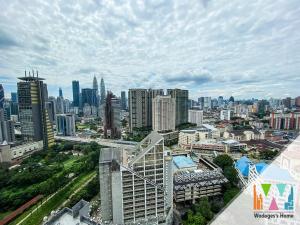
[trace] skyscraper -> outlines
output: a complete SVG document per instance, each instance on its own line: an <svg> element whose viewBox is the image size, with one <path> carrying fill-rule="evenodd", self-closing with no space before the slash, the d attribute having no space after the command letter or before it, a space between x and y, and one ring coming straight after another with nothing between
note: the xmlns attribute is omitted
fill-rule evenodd
<svg viewBox="0 0 300 225"><path fill-rule="evenodd" d="M63 97L63 95L62 88L59 88L59 97Z"/></svg>
<svg viewBox="0 0 300 225"><path fill-rule="evenodd" d="M163 90L161 89L129 89L128 96L129 121L129 125L131 133L135 128L151 128L152 126L152 99L158 95L163 95Z"/></svg>
<svg viewBox="0 0 300 225"><path fill-rule="evenodd" d="M100 153L99 168L101 207L102 220L104 224L123 224L127 225L132 224L155 224L168 225L172 224L173 198L173 188L172 159L171 152L164 148L164 137L154 131L149 135L140 143L138 148L132 151L126 151L125 149L113 148L103 148Z"/></svg>
<svg viewBox="0 0 300 225"><path fill-rule="evenodd" d="M121 91L121 108L122 110L126 110L127 109L126 98L126 92L125 91Z"/></svg>
<svg viewBox="0 0 300 225"><path fill-rule="evenodd" d="M4 98L4 89L1 83L0 86L0 108L3 108Z"/></svg>
<svg viewBox="0 0 300 225"><path fill-rule="evenodd" d="M189 110L188 111L188 122L191 123L198 125L196 126L201 126L203 123L203 111L201 110L195 110L191 109Z"/></svg>
<svg viewBox="0 0 300 225"><path fill-rule="evenodd" d="M93 106L97 107L98 103L97 105L97 96L96 89L89 88L85 88L81 90L82 94L82 103L83 107L85 105Z"/></svg>
<svg viewBox="0 0 300 225"><path fill-rule="evenodd" d="M57 135L68 136L75 136L75 119L74 114L58 114L56 117L56 127Z"/></svg>
<svg viewBox="0 0 300 225"><path fill-rule="evenodd" d="M11 101L14 103L18 103L17 92L11 92Z"/></svg>
<svg viewBox="0 0 300 225"><path fill-rule="evenodd" d="M105 79L101 78L100 89L100 96L101 100L100 98L100 104L104 104L105 100L106 91L105 90L105 85L104 80Z"/></svg>
<svg viewBox="0 0 300 225"><path fill-rule="evenodd" d="M114 96L112 92L108 92L107 96L106 97L104 109L104 134L105 138L119 138L121 137L121 133L120 108L120 100Z"/></svg>
<svg viewBox="0 0 300 225"><path fill-rule="evenodd" d="M167 95L171 95L172 98L175 98L176 106L176 114L175 112L176 118L176 123L175 121L176 126L183 124L188 122L188 90L174 89L167 89Z"/></svg>
<svg viewBox="0 0 300 225"><path fill-rule="evenodd" d="M164 93L163 89L148 89L148 99L147 103L148 101L147 112L148 110L147 114L148 118L147 116L147 123L150 128L152 125L152 103L153 99L157 96L161 96L165 94Z"/></svg>
<svg viewBox="0 0 300 225"><path fill-rule="evenodd" d="M157 97L153 98L152 105L152 126L153 130L158 131L171 131L175 130L175 99L170 96L155 96Z"/></svg>
<svg viewBox="0 0 300 225"><path fill-rule="evenodd" d="M73 98L73 106L75 107L79 107L80 105L80 90L79 81L74 80L73 82L72 80L72 84Z"/></svg>
<svg viewBox="0 0 300 225"><path fill-rule="evenodd" d="M0 108L0 144L1 144L5 141L9 143L11 143L15 141L15 135L14 126L14 122L10 120L7 120L5 119L4 110Z"/></svg>
<svg viewBox="0 0 300 225"><path fill-rule="evenodd" d="M46 148L54 144L54 136L52 126L50 122L48 111L47 111L45 98L47 94L47 86L43 82L44 79L38 77L38 72L35 77L33 72L32 76L26 76L26 71L24 77L19 77L20 82L18 82L19 113L21 126L21 130L24 141L38 141L43 140L44 148Z"/></svg>
<svg viewBox="0 0 300 225"><path fill-rule="evenodd" d="M59 114L63 114L64 112L64 101L63 97L59 96L58 98L57 96L56 103L56 113Z"/></svg>
<svg viewBox="0 0 300 225"><path fill-rule="evenodd" d="M54 97L50 97L47 103L46 102L46 107L48 112L50 121L52 124L52 125L56 123L55 118L56 120L56 99Z"/></svg>
<svg viewBox="0 0 300 225"><path fill-rule="evenodd" d="M98 82L96 77L94 74L93 83L93 87L92 88L97 90L97 96L99 92L98 86Z"/></svg>
<svg viewBox="0 0 300 225"><path fill-rule="evenodd" d="M129 89L128 96L129 116L129 125L131 133L135 128L149 127L147 126L149 126L147 118L148 118L148 94L147 89Z"/></svg>

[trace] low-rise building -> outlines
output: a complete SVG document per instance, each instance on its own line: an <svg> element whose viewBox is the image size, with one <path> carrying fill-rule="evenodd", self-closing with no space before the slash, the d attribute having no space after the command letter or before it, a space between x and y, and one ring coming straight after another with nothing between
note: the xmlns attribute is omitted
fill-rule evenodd
<svg viewBox="0 0 300 225"><path fill-rule="evenodd" d="M228 140L219 140L219 141L215 139L206 139L208 140L204 140L193 143L190 147L194 152L199 153L216 151L218 152L222 152L226 153L239 151L246 150L247 146L247 144L243 143L241 143L238 141L230 139Z"/></svg>
<svg viewBox="0 0 300 225"><path fill-rule="evenodd" d="M201 140L212 139L220 139L220 131L216 128L212 126L207 124L203 124L202 126L195 128L193 128L182 130L179 132L179 140L178 142L179 146L183 147L190 146L191 143L197 142Z"/></svg>
<svg viewBox="0 0 300 225"><path fill-rule="evenodd" d="M43 148L43 141L39 141L35 142L31 142L24 144L12 147L5 142L1 145L0 146L0 162L9 162L7 163L17 162L22 159L29 156L31 154L36 151L42 150Z"/></svg>
<svg viewBox="0 0 300 225"><path fill-rule="evenodd" d="M263 130L258 130L254 129L252 130L239 130L225 131L223 134L223 138L228 139L233 139L239 141L259 140L265 139L265 131Z"/></svg>
<svg viewBox="0 0 300 225"><path fill-rule="evenodd" d="M173 179L174 201L177 203L191 202L194 203L198 199L202 197L216 196L222 194L222 185L228 182L228 181L222 173L222 170L217 166L205 158L197 157L194 153L189 154L173 155Z"/></svg>
<svg viewBox="0 0 300 225"><path fill-rule="evenodd" d="M90 206L89 202L82 200L80 200L77 204L72 207L71 209L66 207L59 211L53 214L48 218L47 218L45 223L43 224L46 225L100 225L100 224L91 220L89 215L90 213Z"/></svg>
<svg viewBox="0 0 300 225"><path fill-rule="evenodd" d="M230 110L221 110L220 113L220 120L225 120L229 121L231 118L232 111Z"/></svg>

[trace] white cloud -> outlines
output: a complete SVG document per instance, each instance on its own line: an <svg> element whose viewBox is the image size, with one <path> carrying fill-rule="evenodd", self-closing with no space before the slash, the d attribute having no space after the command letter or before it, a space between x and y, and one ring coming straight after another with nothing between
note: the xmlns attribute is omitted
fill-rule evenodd
<svg viewBox="0 0 300 225"><path fill-rule="evenodd" d="M5 77L11 77L7 90L13 88L10 81L23 74L24 69L38 69L41 76L46 78L50 91L55 90L60 86L64 87L67 96L71 97L70 88L72 79L80 80L82 87L91 86L93 74L104 77L108 87L117 94L122 90L134 87L158 87L165 88L180 87L190 89L192 98L201 95L233 95L241 97L263 97L271 95L278 97L287 92L294 96L298 95L300 60L300 4L298 0L264 0L248 1L234 0L230 1L220 0L188 0L114 1L110 0L80 1L44 1L40 0L22 1L11 1L0 1L2 12L0 16L0 34L6 34L0 40L0 82L5 84ZM282 83L279 93L277 83Z"/></svg>

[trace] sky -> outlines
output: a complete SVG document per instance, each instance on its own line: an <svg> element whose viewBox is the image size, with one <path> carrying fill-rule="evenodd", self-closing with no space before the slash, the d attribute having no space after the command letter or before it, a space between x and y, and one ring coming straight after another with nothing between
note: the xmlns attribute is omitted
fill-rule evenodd
<svg viewBox="0 0 300 225"><path fill-rule="evenodd" d="M59 1L55 0L0 0L0 82L4 87L6 95L16 90L17 77L24 76L24 70L39 70L39 76L45 78L50 95L58 96L58 88L62 87L65 97L72 99L71 80L79 80L81 88L92 87L93 75L98 78L99 83L102 76L108 89L120 96L120 91L132 88L181 88L190 90L190 98L196 99L201 96L209 96L216 97L220 95L227 97L232 95L236 98L283 98L289 96L300 96L300 0L294 0L158 0L114 0Z"/></svg>

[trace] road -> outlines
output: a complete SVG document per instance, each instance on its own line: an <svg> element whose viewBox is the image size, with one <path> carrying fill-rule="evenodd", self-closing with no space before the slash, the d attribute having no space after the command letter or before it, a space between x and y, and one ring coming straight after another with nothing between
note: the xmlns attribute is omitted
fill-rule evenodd
<svg viewBox="0 0 300 225"><path fill-rule="evenodd" d="M99 144L104 146L120 148L133 149L136 147L136 143L132 142L118 140L102 139L99 138L95 139L87 138L83 138L72 136L55 136L56 141L57 140L61 140L72 141L77 142L86 143L94 141Z"/></svg>

